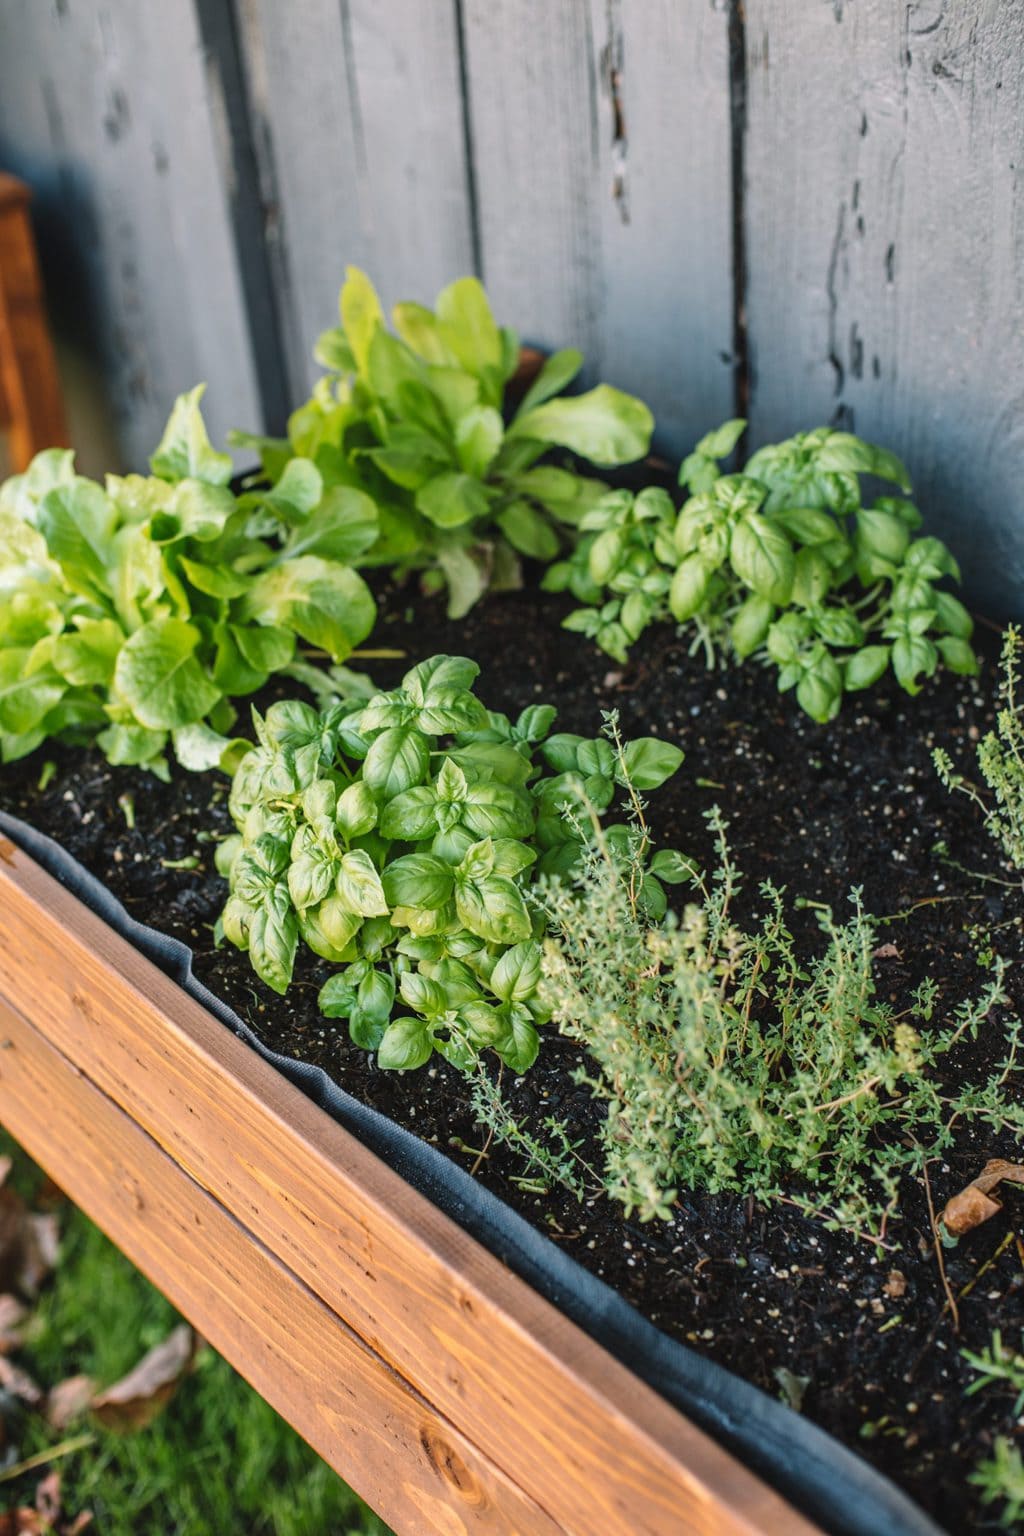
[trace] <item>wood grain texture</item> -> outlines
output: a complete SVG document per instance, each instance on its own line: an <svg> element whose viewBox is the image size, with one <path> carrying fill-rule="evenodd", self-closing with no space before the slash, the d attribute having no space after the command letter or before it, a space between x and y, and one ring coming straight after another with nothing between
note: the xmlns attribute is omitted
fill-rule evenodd
<svg viewBox="0 0 1024 1536"><path fill-rule="evenodd" d="M745 204L749 274L747 305L753 371L752 434L757 443L821 422L837 422L891 447L906 459L929 528L949 540L963 565L970 595L997 616L1024 614L1024 527L1019 474L1024 442L1024 8L1012 0L979 0L971 5L925 0L895 7L884 0L840 0L808 6L792 0L745 0L748 104Z"/></svg>
<svg viewBox="0 0 1024 1536"><path fill-rule="evenodd" d="M36 194L41 255L59 321L82 334L103 358L126 464L141 468L157 443L175 395L203 378L210 384L205 408L212 435L220 441L229 426L261 420L228 207L229 148L220 101L207 74L191 2L162 6L125 0L0 0L0 162L29 182Z"/></svg>
<svg viewBox="0 0 1024 1536"><path fill-rule="evenodd" d="M0 995L29 1018L57 1049L362 1339L563 1529L574 1533L734 1533L779 1530L810 1536L811 1526L448 1220L7 843L0 873Z"/></svg>
<svg viewBox="0 0 1024 1536"><path fill-rule="evenodd" d="M181 1170L117 1105L88 1081L16 1011L0 1000L0 1033L4 1050L0 1072L0 1121L237 1369L390 1524L400 1530L437 1532L444 1536L490 1532L513 1536L525 1531L554 1536L560 1528L460 1433L429 1406L245 1228Z"/></svg>
<svg viewBox="0 0 1024 1536"><path fill-rule="evenodd" d="M551 348L573 344L586 354L588 380L604 379L642 394L656 410L659 443L669 452L686 452L697 436L733 413L730 122L726 8L695 0L579 0L559 5L529 0L498 6L483 0L464 0L469 116L483 276L498 315L533 341Z"/></svg>
<svg viewBox="0 0 1024 1536"><path fill-rule="evenodd" d="M67 432L61 392L49 329L30 216L30 191L24 183L0 172L0 429L7 432L11 469L24 470L35 453L48 446L67 444Z"/></svg>
<svg viewBox="0 0 1024 1536"><path fill-rule="evenodd" d="M392 0L385 8L369 0L309 0L283 6L275 0L240 0L241 35L266 198L278 211L273 237L284 311L292 394L297 404L320 372L310 353L318 334L337 321L337 294L348 263L368 269L388 306L400 298L431 302L442 285L473 268L473 258L454 0Z"/></svg>

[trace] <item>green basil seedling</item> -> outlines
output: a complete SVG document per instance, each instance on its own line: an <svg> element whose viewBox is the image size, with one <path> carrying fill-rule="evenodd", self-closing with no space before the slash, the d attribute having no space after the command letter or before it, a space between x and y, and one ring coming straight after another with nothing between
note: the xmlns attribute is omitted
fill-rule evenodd
<svg viewBox="0 0 1024 1536"><path fill-rule="evenodd" d="M679 511L663 489L608 493L582 515L579 541L570 558L550 566L543 583L549 590L570 590L582 605L564 620L567 628L586 634L620 663L648 624L670 618L693 629L693 650L703 649L711 665L719 648L742 660L757 653L776 665L780 691L794 689L799 705L819 723L834 718L845 694L872 686L890 668L902 687L913 695L941 664L959 673L975 673L971 617L956 597L937 583L960 574L946 547L934 537L915 537L922 518L906 496L878 496L870 507L863 504L861 476L869 475L908 490L906 471L896 457L849 434L822 428L758 450L740 474L721 474L718 461L732 452L746 423L736 420L706 436L681 466L680 480L690 493Z"/></svg>
<svg viewBox="0 0 1024 1536"><path fill-rule="evenodd" d="M226 938L249 953L254 969L271 988L284 993L291 979L299 941L339 968L320 989L320 1007L327 1017L345 1019L354 1043L377 1054L381 1067L407 1071L439 1054L464 1071L489 1048L513 1071L524 1072L534 1061L546 1012L538 1001L543 923L531 894L538 881L573 872L586 836L622 790L630 801L665 782L683 761L678 746L653 738L622 743L611 721L611 739L552 734L554 707L532 704L515 719L485 708L473 689L479 668L465 657L436 656L409 670L400 687L365 700L336 701L323 710L295 701L281 701L254 717L258 743L237 767L229 807L239 832L222 845L217 867L231 882L220 925ZM692 878L692 866L679 854L663 849L647 861L639 897L651 911L665 912L664 885ZM628 829L609 826L610 841Z"/></svg>

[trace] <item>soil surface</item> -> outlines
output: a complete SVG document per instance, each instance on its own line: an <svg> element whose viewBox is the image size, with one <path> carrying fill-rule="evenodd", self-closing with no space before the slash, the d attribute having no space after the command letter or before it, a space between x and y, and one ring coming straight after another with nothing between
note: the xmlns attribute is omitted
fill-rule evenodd
<svg viewBox="0 0 1024 1536"><path fill-rule="evenodd" d="M624 669L560 626L566 602L530 591L496 597L456 624L446 620L440 600L388 591L374 644L404 649L407 662L371 663L376 681L392 687L408 664L437 652L468 654L482 665L478 691L487 704L511 713L538 700L558 704L558 729L597 734L601 709L618 709L625 736L657 734L680 743L688 756L677 777L647 799L656 840L708 860L713 852L703 813L716 802L727 815L733 852L746 878L739 915L755 912L762 878L843 913L850 886L862 886L867 911L894 920L879 929L878 990L900 1005L928 974L940 985L939 1020L985 984L985 951L993 946L1008 960L1014 1008L1024 1008L1020 886L981 881L974 872L1007 878L974 806L942 789L930 761L933 746L944 745L968 777L974 768L974 743L994 722L998 637L981 630L981 678L939 677L912 700L891 682L847 700L837 721L816 726L757 664L711 672L667 626L647 634ZM908 1179L885 1250L851 1232L833 1232L787 1205L686 1192L669 1223L637 1224L600 1196L581 1205L566 1192L537 1193L513 1181L524 1172L514 1155L492 1146L476 1175L666 1331L788 1401L892 1477L953 1534L993 1522L966 1479L998 1434L1014 1434L1014 1393L998 1384L965 1398L973 1373L960 1351L984 1349L995 1327L1018 1348L1024 1307L1024 1191L1008 1190L1002 1212L943 1255L948 1286L958 1299L959 1332L947 1304L922 1183ZM140 919L192 946L196 973L276 1049L322 1066L349 1090L473 1168L481 1141L460 1076L443 1063L413 1074L385 1074L316 1008L316 992L330 968L307 955L285 999L263 987L243 954L213 944L212 929L225 893L213 864L214 839L229 829L225 782L176 772L170 788L135 770L111 769L99 754L51 746L0 772L0 804L58 839ZM539 1063L526 1079L510 1085L513 1108L527 1119L555 1113L583 1140L593 1137L596 1109L570 1076L579 1048L546 1031ZM990 1156L1021 1157L1013 1142L982 1129L958 1132L955 1147L929 1170L935 1208L975 1176ZM950 1058L946 1072L980 1077L1005 1055L1004 1033L994 1018L987 1034ZM800 943L820 943L813 909L792 913ZM134 829L125 824L124 796L134 803ZM44 788L38 788L45 760L56 765Z"/></svg>

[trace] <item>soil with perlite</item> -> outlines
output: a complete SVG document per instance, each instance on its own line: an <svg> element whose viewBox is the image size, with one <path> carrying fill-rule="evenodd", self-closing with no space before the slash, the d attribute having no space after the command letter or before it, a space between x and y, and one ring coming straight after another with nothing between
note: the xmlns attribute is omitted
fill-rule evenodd
<svg viewBox="0 0 1024 1536"><path fill-rule="evenodd" d="M139 771L111 768L99 754L50 746L0 772L0 804L60 841L141 920L191 945L197 975L277 1050L321 1066L345 1088L444 1150L667 1332L789 1402L891 1476L953 1533L991 1521L966 1477L999 1435L1014 1433L1014 1393L997 1386L965 1398L973 1374L960 1352L985 1348L995 1327L1017 1347L1024 1310L1024 1190L1007 1189L1003 1211L944 1254L946 1286L958 1303L957 1331L937 1260L927 1195L938 1209L994 1156L1020 1158L1020 1147L983 1129L965 1129L924 1183L908 1179L884 1249L855 1232L833 1232L786 1204L684 1192L669 1223L625 1220L607 1199L523 1188L517 1156L482 1140L459 1075L442 1062L412 1074L386 1074L316 1009L317 989L331 968L307 954L285 999L268 991L233 947L215 948L212 929L226 892L213 864L214 835L229 831L226 781L176 772L169 788ZM912 700L891 683L849 699L832 725L815 726L757 663L711 672L667 626L648 632L623 668L559 625L567 603L529 590L494 598L457 623L445 620L442 601L389 590L373 644L403 649L408 661L371 663L377 682L393 687L406 666L438 651L470 655L481 664L478 692L488 705L513 713L538 700L558 704L558 729L597 734L603 710L618 709L625 736L658 734L683 746L687 760L675 778L647 798L656 840L710 862L714 851L703 813L716 802L728 818L730 846L745 877L737 912L756 913L763 878L843 914L851 886L862 886L866 911L891 920L880 926L875 972L880 994L901 1006L926 974L940 984L938 1019L985 985L985 951L993 945L1009 961L1008 986L1016 1012L1024 1009L1021 888L976 876L1007 878L975 808L942 788L931 763L932 747L942 745L970 777L976 741L995 721L998 640L982 630L980 679L939 677ZM526 1122L560 1116L573 1139L592 1144L599 1110L571 1077L580 1049L547 1030L538 1064L525 1079L505 1083L513 1109ZM981 1076L1005 1056L1005 1035L995 1022L944 1062L945 1073ZM820 943L814 909L790 910L801 945ZM131 795L136 825L129 829L119 798ZM44 789L38 787L45 760L56 766Z"/></svg>

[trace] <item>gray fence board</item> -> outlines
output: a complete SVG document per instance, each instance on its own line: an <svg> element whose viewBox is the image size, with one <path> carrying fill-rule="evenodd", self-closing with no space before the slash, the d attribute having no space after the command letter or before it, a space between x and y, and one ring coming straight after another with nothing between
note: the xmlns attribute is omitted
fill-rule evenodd
<svg viewBox="0 0 1024 1536"><path fill-rule="evenodd" d="M577 0L557 5L535 0L496 5L487 0L466 0L464 12L470 131L474 162L482 273L499 316L545 346L576 344L586 353L589 378L603 377L649 396L657 411L660 442L680 451L711 423L732 413L731 210L727 17L701 0Z"/></svg>
<svg viewBox="0 0 1024 1536"><path fill-rule="evenodd" d="M980 0L970 6L927 0L896 8L884 0L808 5L786 0L747 0L748 111L746 212L752 435L757 442L823 421L841 422L903 454L929 524L959 551L970 593L998 614L1024 613L1024 500L1019 486L1024 437L1024 9L1010 0Z"/></svg>
<svg viewBox="0 0 1024 1536"><path fill-rule="evenodd" d="M52 5L32 0L5 0L0 15L0 54L5 62L0 90L0 160L36 187L40 223L55 230L63 252L59 267L64 304L92 312L95 337L103 353L125 462L141 465L157 442L173 395L204 377L208 382L207 417L215 438L239 420L261 420L227 203L231 156L190 4L140 5L124 0L99 5L71 0Z"/></svg>
<svg viewBox="0 0 1024 1536"><path fill-rule="evenodd" d="M462 111L457 30L453 0L391 0L386 8L367 0L309 0L283 5L277 0L241 0L242 36L267 196L275 201L280 226L275 231L293 398L301 397L319 373L309 354L318 333L336 321L338 289L347 263L367 268L388 305L401 297L430 301L445 282L472 269L473 257Z"/></svg>
<svg viewBox="0 0 1024 1536"><path fill-rule="evenodd" d="M754 443L828 420L890 444L907 459L930 523L962 550L970 591L998 613L1024 614L1024 511L1016 482L1024 441L1024 8L1015 0L909 0L502 0L59 0L0 0L0 158L35 186L44 265L75 324L90 316L131 463L144 460L176 391L206 376L212 429L281 421L318 374L309 349L332 320L344 265L366 266L389 303L402 296L429 301L454 276L480 269L500 317L541 345L582 347L590 381L603 376L651 401L663 450L678 455L748 394ZM742 232L746 270L733 245Z"/></svg>

